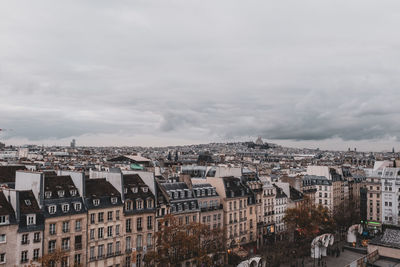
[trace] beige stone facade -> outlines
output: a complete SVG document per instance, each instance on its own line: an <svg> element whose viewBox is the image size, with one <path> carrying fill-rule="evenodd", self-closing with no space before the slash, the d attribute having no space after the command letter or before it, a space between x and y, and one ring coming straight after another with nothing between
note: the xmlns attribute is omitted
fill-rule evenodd
<svg viewBox="0 0 400 267"><path fill-rule="evenodd" d="M87 266L94 267L102 267L113 266L119 263L122 267L122 258L124 243L124 230L122 206L118 206L99 209L93 209L89 210L87 219L88 221L88 243L87 248L88 254L88 262Z"/></svg>
<svg viewBox="0 0 400 267"><path fill-rule="evenodd" d="M17 259L16 253L16 249L19 245L17 242L17 234L18 226L17 224L1 223L0 226L0 266L15 266L19 265L19 262L15 259Z"/></svg>
<svg viewBox="0 0 400 267"><path fill-rule="evenodd" d="M69 266L77 263L86 264L87 246L86 237L87 213L84 213L72 215L47 218L46 217L45 222L44 236L43 241L44 255L60 250L66 253L61 263L59 263L55 266Z"/></svg>
<svg viewBox="0 0 400 267"><path fill-rule="evenodd" d="M381 222L382 211L381 192L381 179L376 177L368 177L366 181L366 187L368 191L367 194L367 219L368 221L372 221Z"/></svg>

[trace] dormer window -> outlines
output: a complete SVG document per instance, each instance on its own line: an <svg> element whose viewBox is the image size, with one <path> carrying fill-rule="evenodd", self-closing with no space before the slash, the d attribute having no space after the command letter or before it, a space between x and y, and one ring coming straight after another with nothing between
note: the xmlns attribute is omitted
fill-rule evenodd
<svg viewBox="0 0 400 267"><path fill-rule="evenodd" d="M100 200L98 199L94 199L93 201L93 205L96 206L98 206L100 204Z"/></svg>
<svg viewBox="0 0 400 267"><path fill-rule="evenodd" d="M37 222L35 220L35 216L33 213L32 215L28 215L27 218L27 223L28 227L29 225L33 225Z"/></svg>
<svg viewBox="0 0 400 267"><path fill-rule="evenodd" d="M69 204L62 204L62 211L65 213L69 211Z"/></svg>
<svg viewBox="0 0 400 267"><path fill-rule="evenodd" d="M136 201L136 209L139 210L143 209L143 201L140 199Z"/></svg>
<svg viewBox="0 0 400 267"><path fill-rule="evenodd" d="M3 215L1 216L0 217L0 224L8 224L9 222L9 216L7 215Z"/></svg>
<svg viewBox="0 0 400 267"><path fill-rule="evenodd" d="M64 193L65 194L64 190L60 190L58 191L57 192L59 197L64 197Z"/></svg>
<svg viewBox="0 0 400 267"><path fill-rule="evenodd" d="M82 207L81 203L74 203L74 207L76 211L80 211Z"/></svg>
<svg viewBox="0 0 400 267"><path fill-rule="evenodd" d="M145 194L146 193L148 192L148 187L143 187L142 190Z"/></svg>
<svg viewBox="0 0 400 267"><path fill-rule="evenodd" d="M111 197L111 202L112 204L116 204L117 202L117 197Z"/></svg>
<svg viewBox="0 0 400 267"><path fill-rule="evenodd" d="M48 207L48 210L50 214L52 214L56 213L56 205L52 205Z"/></svg>
<svg viewBox="0 0 400 267"><path fill-rule="evenodd" d="M30 206L31 205L31 201L29 199L24 201L27 206Z"/></svg>
<svg viewBox="0 0 400 267"><path fill-rule="evenodd" d="M125 207L127 211L128 209L128 211L132 209L132 201L128 200L125 202Z"/></svg>
<svg viewBox="0 0 400 267"><path fill-rule="evenodd" d="M133 193L138 193L138 187L132 187L131 189Z"/></svg>
<svg viewBox="0 0 400 267"><path fill-rule="evenodd" d="M50 191L46 191L45 194L45 198L50 198L52 196L52 192Z"/></svg>
<svg viewBox="0 0 400 267"><path fill-rule="evenodd" d="M70 195L72 196L76 196L77 192L77 190L76 189L72 189L71 191L70 189Z"/></svg>
<svg viewBox="0 0 400 267"><path fill-rule="evenodd" d="M152 199L148 199L147 202L147 208L152 208L153 206L153 200Z"/></svg>

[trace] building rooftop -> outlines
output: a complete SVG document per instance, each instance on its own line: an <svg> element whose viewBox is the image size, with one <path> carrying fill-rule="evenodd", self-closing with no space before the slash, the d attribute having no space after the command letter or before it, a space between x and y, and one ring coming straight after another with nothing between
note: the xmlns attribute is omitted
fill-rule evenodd
<svg viewBox="0 0 400 267"><path fill-rule="evenodd" d="M11 183L15 182L16 171L19 170L26 170L25 166L21 165L9 165L5 166L0 166L0 183Z"/></svg>
<svg viewBox="0 0 400 267"><path fill-rule="evenodd" d="M0 215L10 215L10 217L14 217L15 215L14 209L13 208L10 203L9 203L7 199L2 191L0 191Z"/></svg>
<svg viewBox="0 0 400 267"><path fill-rule="evenodd" d="M385 233L381 236L379 236L370 241L371 244L377 245L394 248L400 248L400 229L387 229L383 232Z"/></svg>
<svg viewBox="0 0 400 267"><path fill-rule="evenodd" d="M20 210L21 214L26 214L39 213L42 211L41 210L32 191L33 190L27 190L25 191L19 191L19 200Z"/></svg>
<svg viewBox="0 0 400 267"><path fill-rule="evenodd" d="M78 192L76 187L74 183L69 175L61 176L47 176L46 174L44 185L45 189L44 189L46 194L46 192L51 192L51 196L46 196L46 199L55 199L73 197L78 196Z"/></svg>

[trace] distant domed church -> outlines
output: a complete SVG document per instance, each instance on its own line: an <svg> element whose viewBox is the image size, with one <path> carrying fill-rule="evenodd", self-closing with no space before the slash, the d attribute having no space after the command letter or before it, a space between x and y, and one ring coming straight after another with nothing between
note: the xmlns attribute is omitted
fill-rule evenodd
<svg viewBox="0 0 400 267"><path fill-rule="evenodd" d="M263 145L264 144L261 137L259 136L255 142L256 145Z"/></svg>

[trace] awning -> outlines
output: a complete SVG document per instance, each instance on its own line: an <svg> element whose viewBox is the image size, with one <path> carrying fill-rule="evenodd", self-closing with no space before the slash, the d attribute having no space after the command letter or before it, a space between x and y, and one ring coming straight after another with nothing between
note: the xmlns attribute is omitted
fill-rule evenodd
<svg viewBox="0 0 400 267"><path fill-rule="evenodd" d="M130 164L131 171L132 170L143 170L144 169L143 166L142 166L138 164Z"/></svg>

